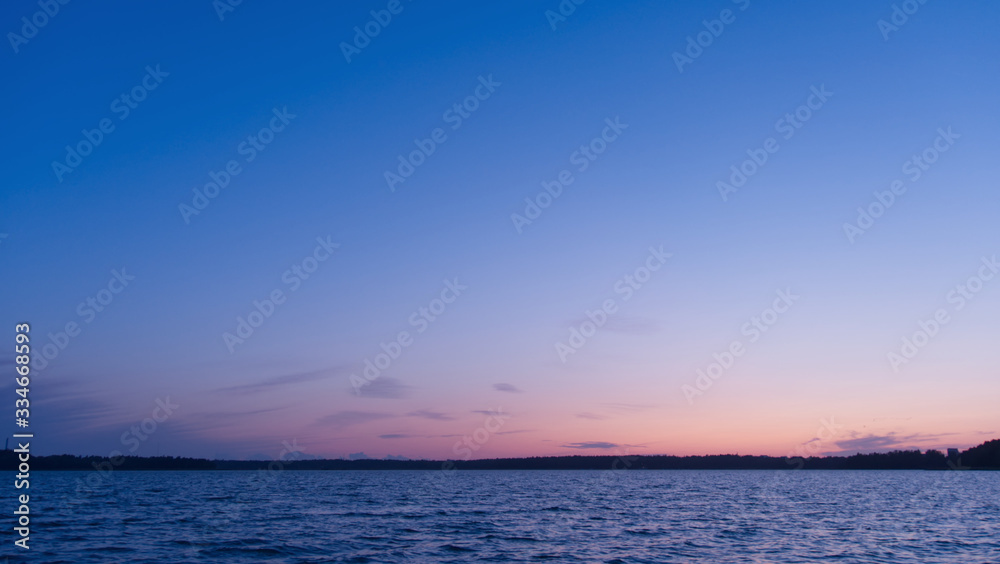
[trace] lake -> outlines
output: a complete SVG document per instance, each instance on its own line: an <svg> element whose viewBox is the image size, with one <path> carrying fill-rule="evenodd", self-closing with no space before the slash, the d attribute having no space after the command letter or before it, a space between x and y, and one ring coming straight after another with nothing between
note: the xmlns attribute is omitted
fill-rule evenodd
<svg viewBox="0 0 1000 564"><path fill-rule="evenodd" d="M663 562L756 563L782 562L895 563L1000 563L1000 472L856 471L605 471L359 471L113 472L96 480L93 472L38 472L32 478L32 562L309 563L332 562L554 562L655 563Z"/></svg>

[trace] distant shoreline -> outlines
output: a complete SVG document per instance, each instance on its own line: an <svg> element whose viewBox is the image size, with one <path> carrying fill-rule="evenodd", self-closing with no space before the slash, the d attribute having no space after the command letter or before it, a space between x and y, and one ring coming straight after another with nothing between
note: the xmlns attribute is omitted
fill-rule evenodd
<svg viewBox="0 0 1000 564"><path fill-rule="evenodd" d="M395 460L373 459L347 460L340 459L226 460L214 460L165 456L153 457L120 456L115 458L92 456L54 455L29 457L33 471L156 471L189 470L215 471L254 470L430 470L438 471L473 470L790 470L798 469L817 470L1000 470L1000 438L948 456L934 450L922 452L918 450L820 457L782 457L743 455L708 455L686 456L658 455L582 455L462 460ZM18 460L14 450L0 451L0 466L9 471L17 470Z"/></svg>

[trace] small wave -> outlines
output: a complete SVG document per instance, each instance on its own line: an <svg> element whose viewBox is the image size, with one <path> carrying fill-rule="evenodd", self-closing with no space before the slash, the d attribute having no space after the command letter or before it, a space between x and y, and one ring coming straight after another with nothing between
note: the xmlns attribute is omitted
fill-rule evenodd
<svg viewBox="0 0 1000 564"><path fill-rule="evenodd" d="M641 536L652 536L660 533L650 529L625 529L625 533L629 534Z"/></svg>

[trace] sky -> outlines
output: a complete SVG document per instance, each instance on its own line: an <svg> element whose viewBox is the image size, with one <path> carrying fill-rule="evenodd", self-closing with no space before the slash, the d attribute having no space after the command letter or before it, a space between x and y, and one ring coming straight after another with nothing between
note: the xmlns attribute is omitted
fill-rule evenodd
<svg viewBox="0 0 1000 564"><path fill-rule="evenodd" d="M591 1L259 3L202 0L106 7L74 2L56 7L17 0L0 7L6 133L0 140L1 338L15 346L15 324L31 325L30 427L38 454L165 455L217 458L279 457L293 446L302 456L451 459L574 454L814 454L971 446L999 436L996 328L1000 302L996 137L1000 6L987 1L822 3ZM9 351L0 357L4 373L13 374L17 360ZM17 386L6 377L0 393L13 403Z"/></svg>

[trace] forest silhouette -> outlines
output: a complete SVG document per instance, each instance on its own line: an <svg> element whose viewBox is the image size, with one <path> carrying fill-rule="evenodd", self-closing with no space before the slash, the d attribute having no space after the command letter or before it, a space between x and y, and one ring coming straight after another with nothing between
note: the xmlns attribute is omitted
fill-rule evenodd
<svg viewBox="0 0 1000 564"><path fill-rule="evenodd" d="M369 459L353 460L331 459L297 460L213 460L165 456L149 457L124 456L116 458L66 455L31 456L31 470L80 471L102 470L141 471L196 470L211 471L242 470L327 470L600 470L678 469L693 470L781 470L798 469L823 470L1000 470L1000 439L995 439L949 456L937 450L908 450L840 456L781 457L730 454L691 456L649 455L558 456L464 460L391 460ZM0 463L5 470L16 471L18 463L17 454L12 450L0 451Z"/></svg>

